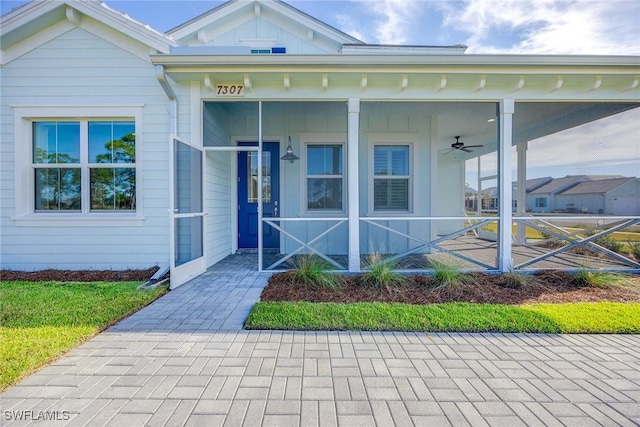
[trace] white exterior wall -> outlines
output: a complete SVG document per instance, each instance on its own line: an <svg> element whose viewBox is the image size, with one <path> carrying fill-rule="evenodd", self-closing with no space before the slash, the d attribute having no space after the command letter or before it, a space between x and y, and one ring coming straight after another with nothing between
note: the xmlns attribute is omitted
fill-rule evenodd
<svg viewBox="0 0 640 427"><path fill-rule="evenodd" d="M635 179L611 190L611 191L606 194L606 213L623 216L626 215L640 215L640 179Z"/></svg>
<svg viewBox="0 0 640 427"><path fill-rule="evenodd" d="M604 194L580 194L570 195L557 194L554 199L554 206L548 210L549 212L559 210L566 210L568 204L573 204L573 208L577 210L578 213L603 214L610 213L606 211Z"/></svg>
<svg viewBox="0 0 640 427"><path fill-rule="evenodd" d="M2 166L0 186L1 190L2 268L23 269L113 269L142 268L169 262L168 207L168 142L169 122L167 97L156 80L153 65L140 58L143 52L148 53L148 48L131 41L131 52L116 46L80 28L76 28L12 61L2 68L1 144ZM16 188L14 158L17 144L31 144L30 140L15 141L14 110L11 106L116 106L142 105L141 129L137 129L137 163L142 181L137 183L143 216L143 221L115 223L77 221L65 214L69 220L55 219L48 226L16 217ZM33 197L33 189L19 197ZM122 39L121 35L114 33L114 38Z"/></svg>
<svg viewBox="0 0 640 427"><path fill-rule="evenodd" d="M207 152L204 174L204 202L206 217L206 234L204 240L207 266L211 266L231 253L232 244L231 215L235 212L232 208L231 201L232 185L231 164L236 158L236 154L227 152Z"/></svg>
<svg viewBox="0 0 640 427"><path fill-rule="evenodd" d="M268 47L287 47L287 54L311 54L336 53L338 49L321 49L318 43L314 43L304 39L308 36L306 30L301 27L298 31L305 34L301 37L293 32L296 30L292 28L286 29L278 26L262 18L255 18L239 26L214 37L212 43L218 46L225 46L248 45L253 48ZM253 44L247 42L243 43L242 40L256 40ZM290 23L283 21L283 26L290 27ZM261 41L266 42L267 46L259 46ZM278 20L275 16L272 19Z"/></svg>
<svg viewBox="0 0 640 427"><path fill-rule="evenodd" d="M431 159L431 117L420 112L420 104L402 103L361 103L359 161L360 185L359 191L360 201L360 215L372 217L381 216L429 216L431 209L430 203ZM405 145L407 140L414 140L410 145L410 185L409 194L410 212L374 212L373 207L373 173L372 168L374 144L384 145L385 141L401 143ZM369 224L362 224L360 234L360 243L361 253L378 253L383 254L403 252L419 244L397 234ZM377 222L403 234L408 234L419 239L429 240L429 227L423 222L395 221Z"/></svg>
<svg viewBox="0 0 640 427"><path fill-rule="evenodd" d="M440 216L457 217L464 216L465 211L464 206L464 189L465 185L464 176L464 163L451 159L444 160L444 156L440 156L437 173L437 190L433 212L433 216ZM438 235L447 235L463 228L464 226L464 221L452 220L445 220L443 221L436 221L435 226Z"/></svg>

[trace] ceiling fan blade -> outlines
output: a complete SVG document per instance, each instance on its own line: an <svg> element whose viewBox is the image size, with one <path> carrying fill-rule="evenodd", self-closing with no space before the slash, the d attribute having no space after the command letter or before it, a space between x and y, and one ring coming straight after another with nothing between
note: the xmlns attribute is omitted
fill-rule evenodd
<svg viewBox="0 0 640 427"><path fill-rule="evenodd" d="M456 149L452 148L451 149L447 149L449 150L442 154L445 155L446 155L450 153Z"/></svg>
<svg viewBox="0 0 640 427"><path fill-rule="evenodd" d="M473 150L469 150L465 147L464 147L459 150L469 153L473 152L471 151Z"/></svg>
<svg viewBox="0 0 640 427"><path fill-rule="evenodd" d="M483 145L465 145L464 148L476 148L483 147Z"/></svg>

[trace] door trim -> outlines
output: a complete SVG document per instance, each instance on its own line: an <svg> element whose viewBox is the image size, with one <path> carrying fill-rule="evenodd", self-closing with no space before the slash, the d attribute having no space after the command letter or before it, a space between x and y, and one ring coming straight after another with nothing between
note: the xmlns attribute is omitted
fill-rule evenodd
<svg viewBox="0 0 640 427"><path fill-rule="evenodd" d="M231 176L231 235L231 253L235 253L239 250L238 243L238 229L239 225L238 218L238 207L239 203L238 196L238 164L237 159L232 162L230 170ZM232 135L230 139L234 145L230 147L238 149L241 147L237 143L248 141L258 141L257 135ZM282 135L264 135L263 141L279 143L279 152L283 152L283 142L286 138ZM282 212L285 206L280 202ZM279 191L282 192L281 178ZM211 148L205 147L205 151L212 150ZM235 150L234 153L236 153L240 150ZM282 169L279 174L282 176Z"/></svg>

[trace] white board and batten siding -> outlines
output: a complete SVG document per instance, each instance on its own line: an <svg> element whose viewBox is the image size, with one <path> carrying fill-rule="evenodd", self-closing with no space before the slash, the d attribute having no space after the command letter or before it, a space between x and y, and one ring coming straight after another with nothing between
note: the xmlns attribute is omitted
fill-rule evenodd
<svg viewBox="0 0 640 427"><path fill-rule="evenodd" d="M1 110L2 154L1 190L2 267L14 269L112 269L145 268L169 262L168 191L169 120L166 95L155 78L154 67L133 51L148 52L148 48L131 40L132 50L126 50L81 28L74 28L1 67L3 89ZM91 214L77 216L61 213L36 214L16 212L16 190L16 176L13 162L17 147L32 143L28 136L15 141L17 122L14 127L14 107L58 107L60 118L64 118L66 107L99 108L106 105L114 107L108 111L117 110L118 106L133 106L140 109L140 127L136 129L138 180L136 187L140 194L138 209L142 215L139 221L118 221L116 213L113 220L90 220ZM33 188L18 194L18 199L33 197ZM114 33L114 38L121 39L121 35ZM112 31L104 26L103 31Z"/></svg>

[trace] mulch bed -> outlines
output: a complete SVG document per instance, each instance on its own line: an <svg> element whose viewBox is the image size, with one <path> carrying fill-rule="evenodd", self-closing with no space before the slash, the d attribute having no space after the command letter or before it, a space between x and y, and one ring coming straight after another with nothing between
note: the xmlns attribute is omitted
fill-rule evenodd
<svg viewBox="0 0 640 427"><path fill-rule="evenodd" d="M419 275L408 276L404 284L380 288L362 283L360 275L345 276L342 284L335 289L312 287L296 282L292 271L274 274L260 296L262 301L297 301L347 303L362 302L390 302L414 304L423 304L453 302L504 304L521 304L537 302L557 303L610 301L615 302L640 302L640 277L630 279L636 286L614 286L603 288L578 286L570 274L564 272L547 270L528 276L522 285L518 286L507 280L506 276L477 273L466 275L469 281L437 289L432 277Z"/></svg>
<svg viewBox="0 0 640 427"><path fill-rule="evenodd" d="M0 280L5 281L32 281L36 282L45 281L58 281L91 282L102 281L111 282L124 281L141 282L148 281L159 268L156 266L143 270L56 270L52 269L29 272L22 271L6 270L0 271Z"/></svg>

